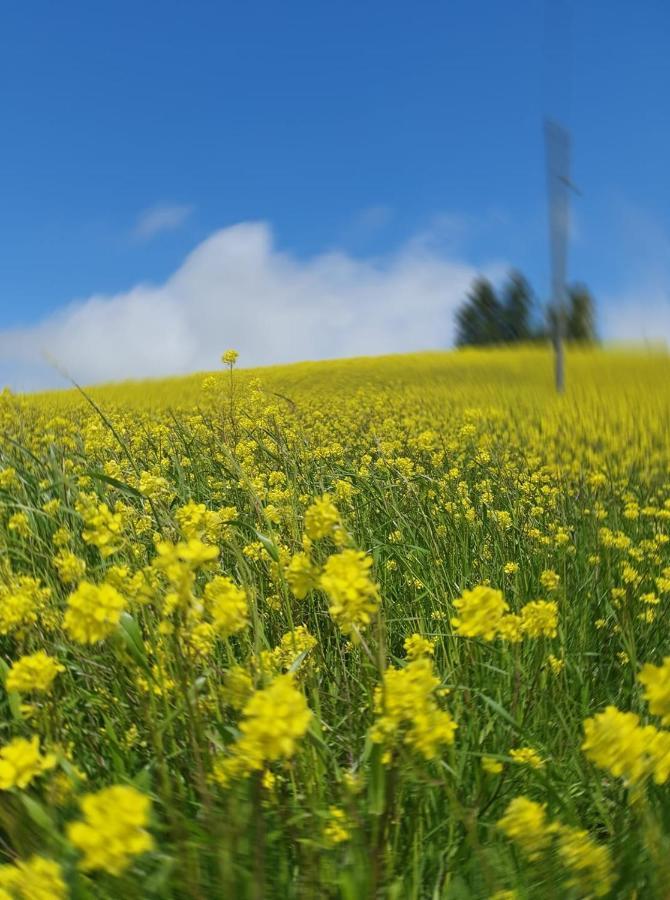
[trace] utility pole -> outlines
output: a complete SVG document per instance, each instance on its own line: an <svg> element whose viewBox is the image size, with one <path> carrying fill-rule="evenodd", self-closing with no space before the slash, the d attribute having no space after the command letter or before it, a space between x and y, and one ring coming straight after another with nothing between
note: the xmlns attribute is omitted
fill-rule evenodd
<svg viewBox="0 0 670 900"><path fill-rule="evenodd" d="M570 137L568 131L556 122L548 120L545 123L545 140L547 171L548 209L551 281L551 300L553 311L553 340L555 355L555 385L558 393L563 393L565 386L565 372L564 349L567 313L566 293L567 251L569 227L569 192L572 187L569 174L570 154Z"/></svg>

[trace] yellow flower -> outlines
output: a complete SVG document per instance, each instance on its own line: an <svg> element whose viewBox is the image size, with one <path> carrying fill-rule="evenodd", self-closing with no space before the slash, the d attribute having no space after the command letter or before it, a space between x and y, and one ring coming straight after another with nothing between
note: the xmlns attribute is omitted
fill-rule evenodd
<svg viewBox="0 0 670 900"><path fill-rule="evenodd" d="M527 765L535 769L539 769L545 767L545 762L535 749L528 747L510 749L509 754L515 763L522 765Z"/></svg>
<svg viewBox="0 0 670 900"><path fill-rule="evenodd" d="M513 575L518 573L520 568L518 563L514 562L507 562L503 568L504 573L508 575Z"/></svg>
<svg viewBox="0 0 670 900"><path fill-rule="evenodd" d="M40 856L34 855L25 861L19 860L13 865L0 866L0 900L66 900L68 893L66 884L63 878L60 866L55 862Z"/></svg>
<svg viewBox="0 0 670 900"><path fill-rule="evenodd" d="M309 632L306 627L301 625L284 635L279 644L273 651L262 653L262 660L272 672L279 672L290 669L301 656L308 653L317 645L317 640Z"/></svg>
<svg viewBox="0 0 670 900"><path fill-rule="evenodd" d="M153 849L153 839L146 830L150 809L150 799L131 786L116 785L92 794L86 794L81 801L81 808L84 815L83 820L71 823L67 830L69 841L84 855L79 864L82 871L101 870L118 876L127 869L134 857Z"/></svg>
<svg viewBox="0 0 670 900"><path fill-rule="evenodd" d="M63 623L65 629L76 642L93 644L111 635L117 629L125 604L124 599L115 588L108 584L97 585L84 580L68 599L68 604Z"/></svg>
<svg viewBox="0 0 670 900"><path fill-rule="evenodd" d="M7 691L27 692L34 691L48 692L51 688L54 680L59 672L65 671L64 666L58 663L58 661L47 655L45 651L39 651L32 655L22 657L13 663L7 675L6 686Z"/></svg>
<svg viewBox="0 0 670 900"><path fill-rule="evenodd" d="M542 636L555 637L557 633L558 608L556 602L538 600L527 603L521 610L521 627L524 633L531 637L538 637Z"/></svg>
<svg viewBox="0 0 670 900"><path fill-rule="evenodd" d="M0 583L0 634L12 634L27 626L34 625L37 621L39 615L44 612L51 593L50 589L41 587L38 580L29 576L21 576L17 578L11 578L7 584Z"/></svg>
<svg viewBox="0 0 670 900"><path fill-rule="evenodd" d="M481 637L485 640L489 641L495 638L504 615L508 611L508 606L503 597L502 592L488 586L480 585L471 590L465 590L461 598L454 601L454 606L460 616L452 619L451 623L457 634L466 637Z"/></svg>
<svg viewBox="0 0 670 900"><path fill-rule="evenodd" d="M402 669L390 668L384 673L382 686L376 687L374 697L375 722L370 731L370 739L375 743L391 743L396 737L428 759L438 756L440 745L453 743L455 731L458 727L448 712L441 710L435 698L440 682L433 672L432 663L428 656L422 655L413 659Z"/></svg>
<svg viewBox="0 0 670 900"><path fill-rule="evenodd" d="M216 632L222 636L227 637L245 628L248 623L248 600L246 591L237 585L227 576L215 576L206 586L204 592L206 607L211 616Z"/></svg>
<svg viewBox="0 0 670 900"><path fill-rule="evenodd" d="M581 749L590 760L616 777L622 777L633 783L641 781L654 771L658 781L662 780L663 768L658 766L665 758L663 743L657 740L659 733L653 726L641 726L638 716L630 712L622 712L610 705L602 712L584 722L585 739Z"/></svg>
<svg viewBox="0 0 670 900"><path fill-rule="evenodd" d="M235 364L239 356L239 352L233 349L228 349L222 354L221 359L222 362L232 368Z"/></svg>
<svg viewBox="0 0 670 900"><path fill-rule="evenodd" d="M378 585L371 580L369 573L373 561L361 551L347 549L328 558L319 581L320 585L330 600L329 612L333 619L343 632L348 633L363 628L369 624L378 607L379 595Z"/></svg>
<svg viewBox="0 0 670 900"><path fill-rule="evenodd" d="M558 588L560 581L560 576L552 570L544 570L540 576L540 582L543 588L548 591L553 591Z"/></svg>
<svg viewBox="0 0 670 900"><path fill-rule="evenodd" d="M597 844L586 830L558 825L558 853L561 861L571 873L568 885L577 889L580 896L591 896L602 897L609 893L613 882L612 861L607 847Z"/></svg>
<svg viewBox="0 0 670 900"><path fill-rule="evenodd" d="M30 526L27 514L23 512L17 512L9 518L7 527L9 531L13 531L20 537L25 538L30 535Z"/></svg>
<svg viewBox="0 0 670 900"><path fill-rule="evenodd" d="M218 541L225 529L226 523L237 517L237 511L235 507L225 507L215 511L207 509L204 503L199 504L190 501L175 511L175 518L179 526L180 532L187 541L196 538L201 540L205 538L210 541Z"/></svg>
<svg viewBox="0 0 670 900"><path fill-rule="evenodd" d="M565 666L565 660L561 658L558 658L551 653L547 658L548 663L553 674L558 675L562 672Z"/></svg>
<svg viewBox="0 0 670 900"><path fill-rule="evenodd" d="M482 769L489 774L494 774L492 775L500 774L503 770L503 764L498 760L489 756L483 756L481 762Z"/></svg>
<svg viewBox="0 0 670 900"><path fill-rule="evenodd" d="M72 584L82 579L86 570L86 564L84 560L78 557L71 551L63 549L57 555L53 557L53 562L62 583L67 585Z"/></svg>
<svg viewBox="0 0 670 900"><path fill-rule="evenodd" d="M15 469L11 467L0 469L0 487L6 490L19 488L20 480Z"/></svg>
<svg viewBox="0 0 670 900"><path fill-rule="evenodd" d="M76 508L82 517L85 526L81 533L84 541L97 547L103 558L107 558L120 550L124 543L124 535L125 517L120 508L112 512L106 503L97 503L94 497L85 494L76 504Z"/></svg>
<svg viewBox="0 0 670 900"><path fill-rule="evenodd" d="M317 586L318 580L318 569L313 563L310 557L307 553L302 552L293 555L286 570L286 580L290 589L295 597L300 600L305 598L309 592Z"/></svg>
<svg viewBox="0 0 670 900"><path fill-rule="evenodd" d="M192 592L195 581L195 573L200 569L208 570L212 568L219 554L217 547L204 542L199 537L192 537L186 541L175 544L169 541L158 541L156 545L157 555L151 563L155 570L164 572L172 589L165 598L164 607L164 614L169 615L180 607L188 607L193 600Z"/></svg>
<svg viewBox="0 0 670 900"><path fill-rule="evenodd" d="M412 660L422 656L434 656L435 641L426 638L418 634L414 634L406 638L403 645L408 659Z"/></svg>
<svg viewBox="0 0 670 900"><path fill-rule="evenodd" d="M546 807L523 796L512 799L503 816L497 823L498 827L504 832L506 836L518 844L522 851L531 859L537 859L543 851L547 849L552 840L553 828L546 815Z"/></svg>
<svg viewBox="0 0 670 900"><path fill-rule="evenodd" d="M189 629L185 631L184 635L185 647L190 658L195 661L202 660L208 657L213 651L216 638L216 632L213 626L207 622L198 622L196 619Z"/></svg>
<svg viewBox="0 0 670 900"><path fill-rule="evenodd" d="M340 516L338 510L327 495L323 495L320 499L315 500L307 509L305 515L305 533L312 540L314 540L332 535L334 531L340 524Z"/></svg>
<svg viewBox="0 0 670 900"><path fill-rule="evenodd" d="M242 709L253 692L253 682L250 674L243 666L236 665L227 670L224 674L224 686L222 692L222 697L224 701L235 709Z"/></svg>
<svg viewBox="0 0 670 900"><path fill-rule="evenodd" d="M332 805L329 809L329 820L324 829L324 836L327 842L331 845L337 845L350 839L350 829L345 812L340 808Z"/></svg>
<svg viewBox="0 0 670 900"><path fill-rule="evenodd" d="M279 675L267 688L254 692L244 707L240 727L240 736L232 747L232 755L215 761L214 778L225 786L234 777L244 777L255 771L263 769L267 763L290 758L296 751L298 742L307 731L312 715L304 696L295 686L292 674Z"/></svg>
<svg viewBox="0 0 670 900"><path fill-rule="evenodd" d="M36 735L29 740L16 738L0 749L0 790L8 790L14 787L22 789L28 786L33 780L44 772L54 767L56 763L56 757L52 754L40 754L39 739Z"/></svg>
<svg viewBox="0 0 670 900"><path fill-rule="evenodd" d="M664 658L662 666L655 666L649 663L644 665L638 677L638 681L644 686L644 697L649 705L649 709L652 714L661 717L662 725L670 725L670 656Z"/></svg>
<svg viewBox="0 0 670 900"><path fill-rule="evenodd" d="M523 640L522 623L521 616L514 614L507 614L502 617L498 625L498 635L501 639L510 643L517 643Z"/></svg>

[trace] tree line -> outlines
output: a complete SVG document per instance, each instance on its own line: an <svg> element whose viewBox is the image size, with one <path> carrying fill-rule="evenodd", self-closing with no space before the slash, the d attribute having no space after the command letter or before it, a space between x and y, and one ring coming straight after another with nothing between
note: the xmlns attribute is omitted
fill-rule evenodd
<svg viewBox="0 0 670 900"><path fill-rule="evenodd" d="M499 293L488 279L481 277L475 279L465 300L456 313L456 345L460 347L545 340L553 338L556 332L557 311L553 305L549 305L544 316L538 314L538 305L529 283L519 271L511 271ZM592 344L597 340L594 302L588 289L583 284L574 284L568 288L564 332L565 340Z"/></svg>

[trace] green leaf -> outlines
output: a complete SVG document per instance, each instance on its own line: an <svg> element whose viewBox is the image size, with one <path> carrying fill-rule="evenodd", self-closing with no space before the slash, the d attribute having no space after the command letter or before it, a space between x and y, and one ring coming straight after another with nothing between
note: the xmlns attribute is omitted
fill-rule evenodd
<svg viewBox="0 0 670 900"><path fill-rule="evenodd" d="M481 697L484 701L494 712L508 723L517 733L523 732L519 725L508 711L497 702L487 695L480 693Z"/></svg>
<svg viewBox="0 0 670 900"><path fill-rule="evenodd" d="M151 671L147 659L146 652L140 629L135 619L129 613L124 612L121 616L117 635L120 639L136 663L151 677Z"/></svg>
<svg viewBox="0 0 670 900"><path fill-rule="evenodd" d="M253 530L257 538L261 542L268 553L275 562L279 562L279 552L277 547L271 539L256 530Z"/></svg>
<svg viewBox="0 0 670 900"><path fill-rule="evenodd" d="M140 499L145 499L143 494L137 489L126 483L105 474L104 473L91 470L86 470L83 474L95 480L101 481L114 487L123 492L128 493Z"/></svg>
<svg viewBox="0 0 670 900"><path fill-rule="evenodd" d="M44 807L36 800L25 792L21 792L20 796L23 806L31 820L43 831L49 834L52 839L61 845L67 845L66 841L60 834L53 819Z"/></svg>
<svg viewBox="0 0 670 900"><path fill-rule="evenodd" d="M385 808L386 788L386 769L382 762L383 748L379 745L374 745L371 752L370 775L368 786L368 796L369 810L371 814L379 816L383 813Z"/></svg>

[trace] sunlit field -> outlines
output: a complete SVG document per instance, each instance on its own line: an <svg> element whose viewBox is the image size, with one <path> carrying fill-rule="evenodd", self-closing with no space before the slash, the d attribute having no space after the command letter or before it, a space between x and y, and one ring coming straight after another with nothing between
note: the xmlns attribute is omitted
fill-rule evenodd
<svg viewBox="0 0 670 900"><path fill-rule="evenodd" d="M448 898L668 898L670 887L670 357L661 351L569 351L566 395L554 395L549 349L440 353L241 370L230 352L218 374L28 396L0 394L0 846L0 898L143 898L325 898L410 900Z"/></svg>

